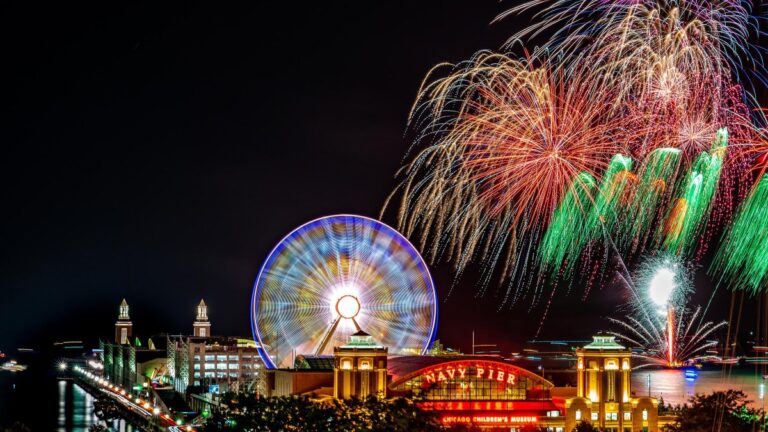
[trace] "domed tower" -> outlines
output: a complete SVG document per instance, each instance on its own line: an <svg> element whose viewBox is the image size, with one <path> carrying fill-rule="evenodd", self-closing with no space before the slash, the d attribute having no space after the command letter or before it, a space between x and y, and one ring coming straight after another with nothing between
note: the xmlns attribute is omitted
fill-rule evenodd
<svg viewBox="0 0 768 432"><path fill-rule="evenodd" d="M211 337L211 324L207 316L207 306L202 298L197 307L197 315L195 320L193 324L193 333L195 337Z"/></svg>
<svg viewBox="0 0 768 432"><path fill-rule="evenodd" d="M118 319L115 325L115 342L122 345L126 345L130 343L130 338L132 334L132 323L129 314L129 306L127 303L126 299L123 299L119 307L119 314Z"/></svg>

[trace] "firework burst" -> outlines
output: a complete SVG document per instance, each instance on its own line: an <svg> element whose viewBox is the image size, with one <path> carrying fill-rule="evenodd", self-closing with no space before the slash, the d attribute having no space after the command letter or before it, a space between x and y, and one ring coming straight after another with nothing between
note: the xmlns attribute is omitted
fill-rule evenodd
<svg viewBox="0 0 768 432"><path fill-rule="evenodd" d="M637 356L646 361L639 367L654 366L678 367L690 364L709 356L705 351L716 346L718 342L710 339L715 332L727 325L725 321L717 324L710 322L702 323L700 306L691 312L687 308L687 301L692 288L690 284L692 269L686 266L680 258L671 254L660 254L646 259L631 280L624 279L629 290L631 311L625 319L608 318L621 330L612 332L615 336L637 346L640 350Z"/></svg>
<svg viewBox="0 0 768 432"><path fill-rule="evenodd" d="M459 66L456 71L422 88L411 122L421 126L427 145L404 170L405 178L400 187L402 199L399 215L400 228L409 236L420 227L422 245L433 239L430 255L433 259L448 256L460 272L472 258L480 257L492 268L506 249L508 256L517 256L522 243L530 244L540 237L541 231L548 225L557 206L567 196L571 196L572 204L586 211L594 201L593 179L606 169L612 156L620 151L615 135L619 129L601 116L605 102L587 92L578 82L566 81L562 75L551 71L546 65L535 67L531 63L496 54L481 53L471 61ZM505 273L514 272L514 268L506 268Z"/></svg>

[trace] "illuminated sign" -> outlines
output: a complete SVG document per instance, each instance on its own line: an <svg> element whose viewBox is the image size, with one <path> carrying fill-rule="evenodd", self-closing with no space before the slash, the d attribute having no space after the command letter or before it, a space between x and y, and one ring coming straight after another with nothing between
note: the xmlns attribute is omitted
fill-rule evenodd
<svg viewBox="0 0 768 432"><path fill-rule="evenodd" d="M544 411L556 409L556 406L550 402L534 401L500 401L420 401L415 403L420 409L430 411L474 411L478 412L483 411L515 411L515 413L526 413L534 411Z"/></svg>
<svg viewBox="0 0 768 432"><path fill-rule="evenodd" d="M502 415L493 413L495 414L454 415L442 416L441 421L444 425L461 424L492 425L514 425L538 423L538 417L534 415Z"/></svg>
<svg viewBox="0 0 768 432"><path fill-rule="evenodd" d="M483 362L471 366L459 365L447 365L432 369L422 373L423 382L428 384L442 382L450 380L466 380L471 378L480 379L484 379L501 382L507 385L515 385L517 378L516 369L497 363L489 363Z"/></svg>

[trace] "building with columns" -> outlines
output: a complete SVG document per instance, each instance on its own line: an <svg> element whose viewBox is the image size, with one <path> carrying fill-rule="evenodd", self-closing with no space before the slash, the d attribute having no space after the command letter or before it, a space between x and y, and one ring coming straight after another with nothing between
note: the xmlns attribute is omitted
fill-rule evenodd
<svg viewBox="0 0 768 432"><path fill-rule="evenodd" d="M344 399L352 397L363 399L372 395L381 399L385 398L387 382L387 357L388 349L375 343L369 334L361 330L351 336L349 342L345 345L334 347L334 397Z"/></svg>
<svg viewBox="0 0 768 432"><path fill-rule="evenodd" d="M577 396L566 401L566 430L572 430L579 421L587 421L610 432L621 432L654 431L658 430L658 400L650 397L632 397L631 384L631 350L617 343L612 335L598 335L593 337L593 342L576 350L577 362Z"/></svg>
<svg viewBox="0 0 768 432"><path fill-rule="evenodd" d="M318 400L374 396L381 398L410 397L421 409L433 411L444 425L467 424L485 431L520 432L533 429L555 432L570 432L581 422L590 423L608 432L658 432L661 424L672 422L673 418L659 418L658 413L658 400L648 397L633 397L631 386L631 351L617 343L613 336L599 335L593 337L593 341L576 350L576 387L558 387L538 374L499 356L453 354L388 356L387 348L376 344L369 335L361 331L352 336L347 344L335 347L331 368L325 365L323 356L315 356L308 361L299 355L293 369L270 370L266 394L274 396L307 395Z"/></svg>

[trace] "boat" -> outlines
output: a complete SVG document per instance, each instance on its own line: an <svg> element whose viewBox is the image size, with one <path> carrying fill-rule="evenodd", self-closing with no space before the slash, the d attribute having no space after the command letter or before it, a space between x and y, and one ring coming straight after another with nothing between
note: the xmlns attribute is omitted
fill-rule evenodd
<svg viewBox="0 0 768 432"><path fill-rule="evenodd" d="M27 369L27 366L19 364L14 360L11 360L4 363L0 366L0 370L4 370L14 372L19 372L23 371Z"/></svg>

